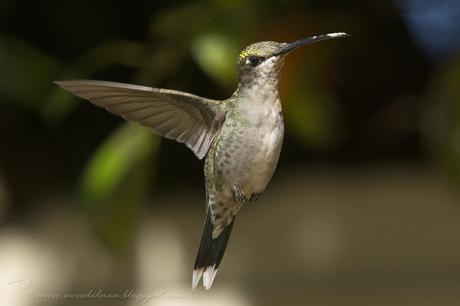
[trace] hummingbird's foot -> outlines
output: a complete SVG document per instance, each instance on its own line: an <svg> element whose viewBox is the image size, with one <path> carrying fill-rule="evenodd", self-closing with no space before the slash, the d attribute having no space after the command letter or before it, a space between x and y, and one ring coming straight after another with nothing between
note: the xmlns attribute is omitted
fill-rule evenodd
<svg viewBox="0 0 460 306"><path fill-rule="evenodd" d="M238 203L243 204L248 201L244 193L238 185L237 185L232 188L233 198L233 200Z"/></svg>
<svg viewBox="0 0 460 306"><path fill-rule="evenodd" d="M250 201L253 202L254 202L261 196L262 192L255 192L257 193L253 193L250 198Z"/></svg>

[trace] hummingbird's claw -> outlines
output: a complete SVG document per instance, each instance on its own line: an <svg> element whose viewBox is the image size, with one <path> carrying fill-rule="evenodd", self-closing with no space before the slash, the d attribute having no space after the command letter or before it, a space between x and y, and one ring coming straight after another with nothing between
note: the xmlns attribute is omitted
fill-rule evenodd
<svg viewBox="0 0 460 306"><path fill-rule="evenodd" d="M260 196L261 196L262 192L255 192L257 193L253 193L250 198L250 202L254 202L257 201Z"/></svg>
<svg viewBox="0 0 460 306"><path fill-rule="evenodd" d="M233 200L238 203L243 204L247 202L247 199L242 189L237 185L232 188L233 198Z"/></svg>

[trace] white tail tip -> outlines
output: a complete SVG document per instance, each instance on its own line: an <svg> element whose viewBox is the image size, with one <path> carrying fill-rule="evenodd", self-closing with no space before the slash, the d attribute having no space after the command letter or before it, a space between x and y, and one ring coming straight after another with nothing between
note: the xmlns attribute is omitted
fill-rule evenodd
<svg viewBox="0 0 460 306"><path fill-rule="evenodd" d="M203 285L207 291L208 290L211 288L211 287L218 270L219 269L215 269L215 265L211 266L207 266L203 274Z"/></svg>
<svg viewBox="0 0 460 306"><path fill-rule="evenodd" d="M192 289L196 289L197 286L203 274L204 270L204 268L201 268L193 270L192 285Z"/></svg>
<svg viewBox="0 0 460 306"><path fill-rule="evenodd" d="M215 265L211 266L209 266L205 268L201 268L193 270L192 287L192 289L196 289L197 286L201 278L203 278L203 285L206 290L210 289L215 278L217 273L218 269L215 268Z"/></svg>

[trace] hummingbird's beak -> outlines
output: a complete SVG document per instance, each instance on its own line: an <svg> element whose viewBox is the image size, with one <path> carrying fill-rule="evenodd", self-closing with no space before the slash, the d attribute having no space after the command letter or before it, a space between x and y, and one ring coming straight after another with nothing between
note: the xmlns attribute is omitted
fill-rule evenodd
<svg viewBox="0 0 460 306"><path fill-rule="evenodd" d="M336 33L331 33L322 35L318 35L309 37L295 41L290 43L286 43L283 47L279 48L281 49L275 53L274 56L277 56L286 54L299 47L304 46L321 41L322 41L334 38L350 37L351 35L346 33L340 32Z"/></svg>

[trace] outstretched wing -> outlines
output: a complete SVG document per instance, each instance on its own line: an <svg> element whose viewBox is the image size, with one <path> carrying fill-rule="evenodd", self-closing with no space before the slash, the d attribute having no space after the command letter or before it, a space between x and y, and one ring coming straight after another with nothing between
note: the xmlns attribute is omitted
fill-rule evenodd
<svg viewBox="0 0 460 306"><path fill-rule="evenodd" d="M225 113L220 102L182 92L121 83L89 80L56 81L56 84L80 97L88 100L97 106L105 108L110 112L149 128L157 134L184 144L192 150L199 159L203 158L207 152L214 136L224 120Z"/></svg>

